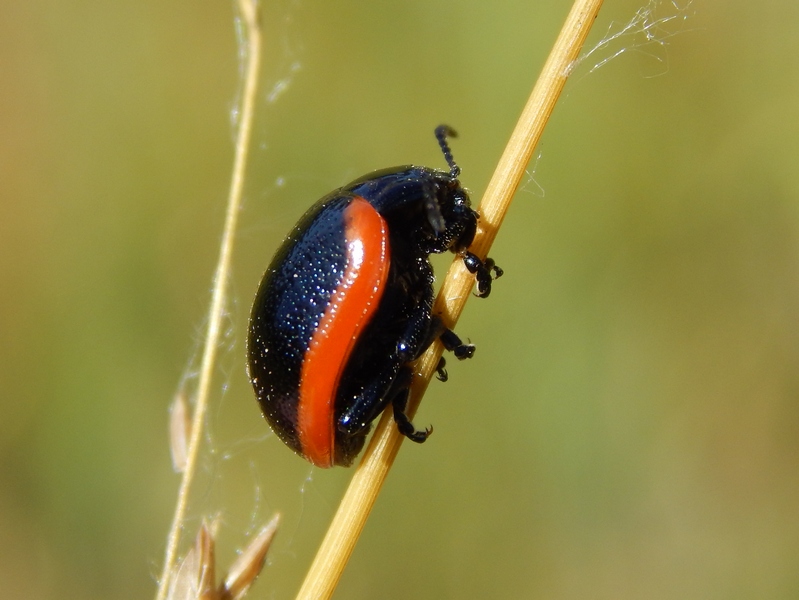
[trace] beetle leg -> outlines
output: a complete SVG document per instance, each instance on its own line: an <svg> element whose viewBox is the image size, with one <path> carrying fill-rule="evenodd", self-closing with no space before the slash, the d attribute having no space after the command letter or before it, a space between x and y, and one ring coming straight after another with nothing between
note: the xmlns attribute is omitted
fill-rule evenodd
<svg viewBox="0 0 799 600"><path fill-rule="evenodd" d="M432 342L436 338L440 339L445 349L452 352L460 361L474 356L475 348L474 344L465 344L454 331L447 328L439 316L433 316L428 334L428 338L422 346L420 352L427 349ZM445 364L443 356L437 365L436 370L439 374L439 380L445 381L448 377L444 368ZM444 371L442 380L441 373L442 369Z"/></svg>
<svg viewBox="0 0 799 600"><path fill-rule="evenodd" d="M402 366L414 360L431 344L437 333L431 334L431 318L428 310L419 310L409 321L393 352L380 373L375 374L371 384L359 392L348 402L345 411L339 416L337 424L339 430L352 435L362 430L368 423L379 415L391 401L397 390L410 386L410 377L404 382L398 381L405 368Z"/></svg>
<svg viewBox="0 0 799 600"><path fill-rule="evenodd" d="M433 431L432 426L423 430L417 430L405 412L409 395L412 372L410 368L406 366L402 370L398 376L392 389L395 390L392 401L393 413L394 419L399 432L409 439L417 443L423 443Z"/></svg>
<svg viewBox="0 0 799 600"><path fill-rule="evenodd" d="M385 409L389 402L389 392L393 387L399 369L400 363L392 360L392 364L373 380L371 384L349 400L345 410L339 417L337 421L338 430L349 435L354 435L368 429L369 423Z"/></svg>
<svg viewBox="0 0 799 600"><path fill-rule="evenodd" d="M443 356L441 356L436 367L437 377L441 382L446 382L448 379L448 374L445 368L446 362Z"/></svg>
<svg viewBox="0 0 799 600"><path fill-rule="evenodd" d="M466 251L463 255L464 264L469 272L475 275L477 286L477 296L483 298L488 297L491 291L491 285L493 280L502 276L504 272L501 268L496 265L493 259L487 258L483 261L473 253Z"/></svg>
<svg viewBox="0 0 799 600"><path fill-rule="evenodd" d="M473 344L464 344L463 342L455 332L447 328L442 325L443 329L439 335L439 338L446 350L451 351L459 360L470 358L474 355L475 347Z"/></svg>
<svg viewBox="0 0 799 600"><path fill-rule="evenodd" d="M412 313L404 331L397 344L396 352L401 365L410 362L418 358L433 342L439 336L443 326L440 319L431 315L432 295L431 290L429 297L422 299L417 307Z"/></svg>

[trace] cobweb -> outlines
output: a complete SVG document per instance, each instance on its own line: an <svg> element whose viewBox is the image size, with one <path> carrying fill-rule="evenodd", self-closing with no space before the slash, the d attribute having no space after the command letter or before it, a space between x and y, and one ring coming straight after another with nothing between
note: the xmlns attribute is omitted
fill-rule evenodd
<svg viewBox="0 0 799 600"><path fill-rule="evenodd" d="M601 40L591 48L585 51L571 66L571 70L584 63L593 63L587 73L592 73L617 58L629 52L644 56L647 69L653 69L652 73L646 73L645 77L654 77L667 73L669 68L667 51L671 38L686 31L688 21L694 16L693 0L678 1L650 0L643 6L624 24L613 20Z"/></svg>

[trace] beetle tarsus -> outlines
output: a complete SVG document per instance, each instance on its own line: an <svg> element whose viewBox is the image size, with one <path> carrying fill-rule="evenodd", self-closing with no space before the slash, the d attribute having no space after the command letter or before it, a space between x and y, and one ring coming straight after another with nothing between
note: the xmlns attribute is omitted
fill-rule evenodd
<svg viewBox="0 0 799 600"><path fill-rule="evenodd" d="M450 351L460 360L472 358L475 352L475 346L472 344L465 344L452 330L445 328L439 336L442 343L447 350Z"/></svg>
<svg viewBox="0 0 799 600"><path fill-rule="evenodd" d="M493 259L487 257L484 262L476 255L471 252L467 251L463 255L464 265L469 272L475 275L477 289L476 296L483 298L488 297L490 293L493 280L501 277L504 273L503 269L497 266Z"/></svg>
<svg viewBox="0 0 799 600"><path fill-rule="evenodd" d="M423 430L417 430L412 423L405 412L408 398L409 390L406 389L393 400L393 415L399 432L412 441L419 443L424 443L433 431L432 426Z"/></svg>
<svg viewBox="0 0 799 600"><path fill-rule="evenodd" d="M441 356L436 367L437 379L442 382L446 382L448 379L448 374L445 367L446 366L446 362L443 356Z"/></svg>

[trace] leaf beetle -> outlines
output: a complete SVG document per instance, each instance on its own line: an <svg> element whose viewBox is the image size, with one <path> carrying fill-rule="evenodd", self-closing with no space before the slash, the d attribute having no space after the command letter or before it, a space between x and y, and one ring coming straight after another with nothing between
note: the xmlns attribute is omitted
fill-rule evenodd
<svg viewBox="0 0 799 600"><path fill-rule="evenodd" d="M452 156L447 139L457 134L444 124L434 131L450 171L410 165L372 172L323 197L306 212L278 250L260 283L251 312L247 344L248 375L265 417L279 438L297 453L319 467L349 466L364 444L373 420L391 403L398 430L414 442L423 442L432 430L417 431L405 413L412 373L410 365L437 337L459 360L472 357L474 350L432 314L434 276L428 255L450 251L461 256L467 269L476 276L476 296L489 296L492 280L503 273L490 258L483 261L467 250L475 236L478 217L458 179L460 171ZM437 367L439 379L446 380L443 358Z"/></svg>

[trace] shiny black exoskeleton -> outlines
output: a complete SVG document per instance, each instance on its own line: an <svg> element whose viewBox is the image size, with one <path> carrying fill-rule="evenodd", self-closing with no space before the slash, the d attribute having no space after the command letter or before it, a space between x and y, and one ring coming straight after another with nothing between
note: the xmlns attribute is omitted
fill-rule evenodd
<svg viewBox="0 0 799 600"><path fill-rule="evenodd" d="M448 251L461 255L469 272L475 274L477 296L489 296L492 280L503 273L490 258L483 261L467 250L475 235L478 217L458 179L459 171L445 139L455 133L444 125L435 132L449 167L449 172L417 166L405 166L373 172L325 196L304 215L276 254L261 283L252 309L248 341L248 373L263 412L276 434L295 451L318 466L349 465L362 448L371 423L391 402L399 431L417 443L425 440L430 431L416 431L405 413L412 372L409 365L437 338L460 359L472 357L474 350L432 314L434 276L428 255ZM438 369L439 379L446 379L443 358Z"/></svg>

